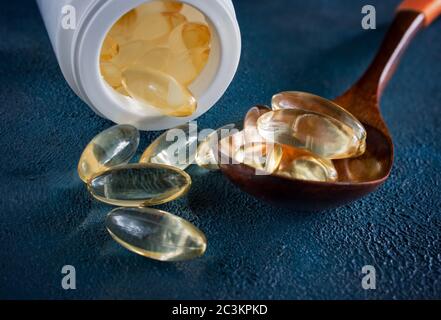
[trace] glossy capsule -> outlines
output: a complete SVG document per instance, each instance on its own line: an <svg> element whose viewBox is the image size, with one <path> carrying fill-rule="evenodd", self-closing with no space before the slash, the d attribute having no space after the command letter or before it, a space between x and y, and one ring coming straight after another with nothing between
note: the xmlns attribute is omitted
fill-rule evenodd
<svg viewBox="0 0 441 320"><path fill-rule="evenodd" d="M260 117L267 113L271 111L270 107L258 105L251 108L247 113L244 120L244 137L245 143L262 142L267 142L259 133L257 126L257 122Z"/></svg>
<svg viewBox="0 0 441 320"><path fill-rule="evenodd" d="M233 158L236 162L245 164L254 168L257 170L259 175L267 174L271 174L276 171L279 166L280 162L282 158L283 151L281 146L277 144L268 143L264 142L253 142L247 143L244 130L238 134L243 134L242 143L239 148L236 148ZM238 136L234 136L235 143L241 140Z"/></svg>
<svg viewBox="0 0 441 320"><path fill-rule="evenodd" d="M210 53L210 48L195 48L182 52L178 54L170 54L170 58L164 71L173 77L179 82L184 85L190 85L199 75L205 67L208 61Z"/></svg>
<svg viewBox="0 0 441 320"><path fill-rule="evenodd" d="M195 159L197 165L205 169L214 171L219 169L219 147L220 141L226 138L239 132L240 125L235 124L229 124L222 127L217 130L212 132L205 137L201 142L198 147Z"/></svg>
<svg viewBox="0 0 441 320"><path fill-rule="evenodd" d="M209 28L206 24L190 22L180 25L171 32L168 41L168 45L175 55L192 49L201 48L208 48L210 44L211 40L211 32Z"/></svg>
<svg viewBox="0 0 441 320"><path fill-rule="evenodd" d="M139 6L135 9L141 19L146 15L157 13L161 13L166 12L175 13L180 12L183 8L184 7L183 3L176 1L168 0L164 0L166 1L153 1L146 3L143 4Z"/></svg>
<svg viewBox="0 0 441 320"><path fill-rule="evenodd" d="M108 34L113 39L120 45L127 42L131 40L132 35L137 23L139 17L136 10L131 10L122 16L112 27Z"/></svg>
<svg viewBox="0 0 441 320"><path fill-rule="evenodd" d="M147 41L138 40L134 40L120 45L119 53L112 61L112 63L119 67L122 71L127 68L134 64L146 54L151 50L155 48L155 46Z"/></svg>
<svg viewBox="0 0 441 320"><path fill-rule="evenodd" d="M119 166L91 178L88 183L88 188L91 194L99 201L113 205L126 207L137 206L150 206L162 204L176 199L184 195L189 189L191 185L191 179L189 175L181 170L170 166L155 164L129 164L131 165Z"/></svg>
<svg viewBox="0 0 441 320"><path fill-rule="evenodd" d="M179 13L175 12L164 12L160 13L155 13L146 15L139 19L138 23L133 33L133 38L141 40L154 41L168 36L175 28L182 24L186 22L186 17Z"/></svg>
<svg viewBox="0 0 441 320"><path fill-rule="evenodd" d="M154 141L145 151L140 159L140 163L153 163L169 165L184 170L193 163L196 155L198 140L197 126L193 123L189 123L167 131Z"/></svg>
<svg viewBox="0 0 441 320"><path fill-rule="evenodd" d="M250 109L247 113L244 120L243 143L234 156L235 160L250 166L258 170L271 174L277 169L281 160L283 151L280 145L266 141L258 132L257 123L258 119L263 115L271 111L270 107L258 105Z"/></svg>
<svg viewBox="0 0 441 320"><path fill-rule="evenodd" d="M110 212L106 218L105 224L108 231L114 240L127 249L135 253L151 259L162 261L181 261L193 259L201 256L206 252L207 242L205 235L197 228L187 221L167 212L150 208L117 208Z"/></svg>
<svg viewBox="0 0 441 320"><path fill-rule="evenodd" d="M257 123L258 131L260 135L270 142L282 144L297 148L306 149L324 158L333 159L339 159L359 156L364 153L366 146L364 136L362 140L359 139L357 134L352 127L340 121L326 115L300 109L284 109L269 112L260 117Z"/></svg>
<svg viewBox="0 0 441 320"><path fill-rule="evenodd" d="M144 68L144 69L133 67L123 71L123 85L127 92L134 98L148 107L153 107L165 115L177 117L186 117L191 115L196 111L197 105L196 100L190 91L179 83L174 78L167 74L157 70Z"/></svg>
<svg viewBox="0 0 441 320"><path fill-rule="evenodd" d="M332 161L324 158L322 158L305 150L284 146L283 149L283 154L275 174L293 179L326 182L333 182L338 179L338 175Z"/></svg>
<svg viewBox="0 0 441 320"><path fill-rule="evenodd" d="M284 92L274 95L272 99L272 110L290 109L294 109L308 111L327 116L341 123L350 128L350 132L354 135L354 144L358 144L358 150L350 157L357 157L364 153L366 146L367 133L363 125L350 113L335 103L319 96L304 92L297 92L294 91L290 92Z"/></svg>
<svg viewBox="0 0 441 320"><path fill-rule="evenodd" d="M87 146L83 152L78 165L78 172L79 176L84 182L88 182L91 177L98 173L109 169L116 166L128 163L135 154L139 144L140 137L139 132L135 127L128 125L117 125L106 130L97 135Z"/></svg>
<svg viewBox="0 0 441 320"><path fill-rule="evenodd" d="M113 59L119 52L119 45L116 40L111 37L112 36L107 36L104 41L102 47L101 51L100 56L101 61L109 61Z"/></svg>
<svg viewBox="0 0 441 320"><path fill-rule="evenodd" d="M118 67L114 64L111 62L101 62L100 67L101 73L103 77L107 82L110 85L115 88L122 86L122 73L119 67Z"/></svg>
<svg viewBox="0 0 441 320"><path fill-rule="evenodd" d="M198 48L182 52L178 54L174 54L170 48L164 47L157 47L152 49L135 61L136 62L132 65L141 69L148 68L157 70L165 73L176 79L180 84L187 85L191 84L201 72L205 66L208 60L210 52L210 49L206 48Z"/></svg>

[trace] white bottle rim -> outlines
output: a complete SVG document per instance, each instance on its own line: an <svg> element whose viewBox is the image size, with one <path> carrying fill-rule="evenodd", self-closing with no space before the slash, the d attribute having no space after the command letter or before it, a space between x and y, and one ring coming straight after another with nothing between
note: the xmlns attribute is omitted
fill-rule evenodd
<svg viewBox="0 0 441 320"><path fill-rule="evenodd" d="M212 48L209 60L206 67L190 88L198 101L198 109L192 116L183 118L164 116L153 108L142 107L132 99L120 95L105 82L101 75L99 64L99 57L102 44L108 32L115 22L125 13L143 4L154 0L131 0L117 1L97 0L88 10L75 33L71 48L71 56L72 74L76 91L87 104L98 114L116 123L123 124L131 124L142 130L152 131L172 128L197 118L209 110L223 95L232 81L239 65L241 49L241 37L239 28L231 1L227 0L210 1L192 0L182 0L180 1L196 8L204 14L212 30Z"/></svg>

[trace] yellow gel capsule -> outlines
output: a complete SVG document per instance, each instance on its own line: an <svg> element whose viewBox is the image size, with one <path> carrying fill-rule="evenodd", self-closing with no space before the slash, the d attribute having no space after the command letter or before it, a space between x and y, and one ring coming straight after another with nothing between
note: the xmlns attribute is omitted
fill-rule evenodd
<svg viewBox="0 0 441 320"><path fill-rule="evenodd" d="M271 174L276 171L279 166L283 153L281 145L262 142L245 143L245 138L244 143L238 150L234 155L234 160L252 167L261 172Z"/></svg>
<svg viewBox="0 0 441 320"><path fill-rule="evenodd" d="M189 123L167 131L154 141L144 152L139 162L142 163L153 163L169 165L184 170L194 162L196 154L198 139L198 134L196 125Z"/></svg>
<svg viewBox="0 0 441 320"><path fill-rule="evenodd" d="M126 207L145 206L152 206L161 204L172 201L182 196L189 190L191 183L191 178L187 173L174 167L156 164L131 164L113 168L91 178L88 183L88 188L91 194L99 201L113 205Z"/></svg>
<svg viewBox="0 0 441 320"><path fill-rule="evenodd" d="M309 111L330 117L342 123L350 128L354 135L354 138L359 145L359 150L352 156L355 157L363 154L366 149L366 142L367 134L365 129L358 119L357 119L349 112L335 103L327 99L308 93L291 91L293 92L284 92L274 95L272 99L272 106L273 110L290 109L295 109Z"/></svg>
<svg viewBox="0 0 441 320"><path fill-rule="evenodd" d="M113 239L125 248L135 253L148 258L161 261L183 261L193 259L201 256L206 252L207 242L205 235L197 228L187 221L181 218L164 211L151 208L116 208L107 215L105 222L106 228Z"/></svg>
<svg viewBox="0 0 441 320"><path fill-rule="evenodd" d="M135 127L128 125L117 125L106 130L97 135L87 146L81 156L78 166L78 172L79 176L84 182L88 182L92 176L115 166L128 163L135 154L139 144L140 137L139 132Z"/></svg>
<svg viewBox="0 0 441 320"><path fill-rule="evenodd" d="M193 63L196 68L198 76L200 74L205 67L208 61L210 55L211 49L209 48L196 48L190 50L190 55L192 58Z"/></svg>
<svg viewBox="0 0 441 320"><path fill-rule="evenodd" d="M123 86L118 86L120 87L116 87L115 90L120 94L125 96L130 97L129 93L127 92Z"/></svg>
<svg viewBox="0 0 441 320"><path fill-rule="evenodd" d="M244 120L244 143L249 144L255 142L266 142L264 138L259 134L257 126L257 122L260 117L265 114L271 111L270 107L257 105L251 108L247 113Z"/></svg>
<svg viewBox="0 0 441 320"><path fill-rule="evenodd" d="M184 5L181 11L182 14L186 16L187 20L190 22L198 23L207 24L207 21L203 13L202 13L197 9L196 8L189 5Z"/></svg>
<svg viewBox="0 0 441 320"><path fill-rule="evenodd" d="M183 8L183 3L176 1L166 0L164 1L154 1L140 5L135 9L139 16L142 17L145 15L167 12L174 13L180 12Z"/></svg>
<svg viewBox="0 0 441 320"><path fill-rule="evenodd" d="M205 49L201 48L189 50L176 55L174 55L170 49L165 47L158 47L149 51L135 62L133 65L140 68L149 68L161 71L173 77L180 83L184 85L189 85L195 80L207 63L209 53L209 49Z"/></svg>
<svg viewBox="0 0 441 320"><path fill-rule="evenodd" d="M100 66L101 73L103 77L109 85L116 88L121 86L122 84L122 73L120 69L114 64L111 62L102 62L101 61Z"/></svg>
<svg viewBox="0 0 441 320"><path fill-rule="evenodd" d="M239 132L238 126L235 124L229 124L222 127L206 136L204 140L199 144L197 151L195 160L197 165L208 170L214 171L219 169L219 145L220 141L226 138Z"/></svg>
<svg viewBox="0 0 441 320"><path fill-rule="evenodd" d="M365 150L365 140L359 140L353 128L335 119L322 114L306 111L299 109L283 109L269 112L261 116L258 120L257 125L259 134L269 142L278 143L298 148L305 149L322 157L330 159L339 159L360 156Z"/></svg>
<svg viewBox="0 0 441 320"><path fill-rule="evenodd" d="M210 44L211 38L211 32L208 26L204 24L198 23L186 23L181 25L180 25L171 32L169 39L169 45L174 54L178 54L184 52L188 50L199 48L208 48Z"/></svg>
<svg viewBox="0 0 441 320"><path fill-rule="evenodd" d="M134 31L137 24L138 18L139 18L136 10L131 10L124 15L113 25L108 34L110 36L120 45L130 41Z"/></svg>
<svg viewBox="0 0 441 320"><path fill-rule="evenodd" d="M293 179L327 182L333 182L337 180L338 176L336 169L331 160L325 159L320 157L305 150L284 146L283 149L283 155L278 168L275 174Z"/></svg>
<svg viewBox="0 0 441 320"><path fill-rule="evenodd" d="M112 60L119 52L119 45L111 36L107 36L104 41L101 49L100 58L101 61L107 61L105 62Z"/></svg>
<svg viewBox="0 0 441 320"><path fill-rule="evenodd" d="M170 58L167 66L165 72L176 79L180 83L187 86L193 82L197 77L199 73L196 67L193 63L193 60L190 52L184 52L178 55L174 55Z"/></svg>
<svg viewBox="0 0 441 320"><path fill-rule="evenodd" d="M179 13L170 13L166 12L164 13L158 13L146 15L140 20L133 33L134 39L152 41L162 38L169 35L173 29L186 22L186 17Z"/></svg>
<svg viewBox="0 0 441 320"><path fill-rule="evenodd" d="M138 41L133 41L120 45L119 54L111 61L122 70L123 70L132 65L147 53L155 47L152 44L146 41L142 41L136 40Z"/></svg>
<svg viewBox="0 0 441 320"><path fill-rule="evenodd" d="M128 93L134 98L142 103L155 108L165 115L177 117L186 117L191 115L196 111L197 105L196 100L188 89L184 87L173 78L163 72L151 69L141 69L133 67L123 71L123 84Z"/></svg>
<svg viewBox="0 0 441 320"><path fill-rule="evenodd" d="M171 58L171 52L169 48L161 47L153 48L137 60L133 65L140 68L148 68L166 72L168 64Z"/></svg>
<svg viewBox="0 0 441 320"><path fill-rule="evenodd" d="M262 106L255 106L248 111L245 117L243 135L243 143L234 156L235 160L250 166L260 171L266 172L270 174L274 172L278 167L282 157L282 148L280 145L268 142L259 134L257 127L257 122L260 117L266 113L271 111L270 107Z"/></svg>

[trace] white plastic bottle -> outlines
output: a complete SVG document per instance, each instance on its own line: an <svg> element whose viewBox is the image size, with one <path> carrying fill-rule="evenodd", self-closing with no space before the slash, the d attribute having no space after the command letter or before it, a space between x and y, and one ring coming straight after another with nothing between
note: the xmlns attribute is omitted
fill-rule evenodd
<svg viewBox="0 0 441 320"><path fill-rule="evenodd" d="M144 3L153 0L36 0L38 4L63 75L74 92L98 114L103 117L120 124L131 124L143 130L161 130L177 126L191 120L195 119L210 109L222 96L231 82L237 70L240 58L241 46L240 32L233 5L231 0L179 0L196 8L204 14L212 31L212 48L209 60L204 70L190 87L198 102L198 110L191 117L185 118L167 117L154 110L140 107L134 100L120 95L104 82L100 72L99 61L101 46L109 29L122 15ZM73 7L76 23L74 29L62 27L62 19L67 11L72 11Z"/></svg>

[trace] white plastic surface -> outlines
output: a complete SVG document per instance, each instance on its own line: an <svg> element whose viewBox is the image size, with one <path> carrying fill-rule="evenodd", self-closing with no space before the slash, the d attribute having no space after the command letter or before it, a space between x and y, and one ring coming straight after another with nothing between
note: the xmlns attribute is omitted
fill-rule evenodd
<svg viewBox="0 0 441 320"><path fill-rule="evenodd" d="M189 118L175 118L162 115L154 109L141 107L133 100L118 94L102 79L99 68L99 55L102 43L109 29L122 15L141 4L152 0L37 0L42 15L50 38L64 77L76 94L98 114L116 123L123 124L132 124L143 130L162 130L177 126L197 118L210 109L222 96L231 82L237 70L240 58L241 48L241 40L239 27L235 16L233 4L230 0L181 0L198 9L206 16L213 33L212 48L209 60L205 69L190 88L198 101L198 111ZM61 27L62 8L67 5L75 7L77 24L76 30L66 30Z"/></svg>

